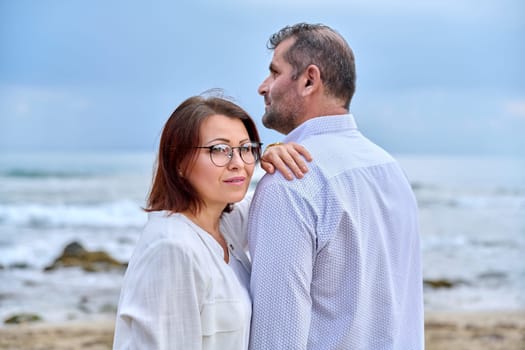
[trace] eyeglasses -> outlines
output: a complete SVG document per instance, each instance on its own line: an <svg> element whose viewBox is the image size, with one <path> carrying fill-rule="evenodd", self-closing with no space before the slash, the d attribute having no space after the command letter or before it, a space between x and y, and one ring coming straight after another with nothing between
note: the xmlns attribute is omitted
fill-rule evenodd
<svg viewBox="0 0 525 350"><path fill-rule="evenodd" d="M226 166L230 162L233 157L233 153L234 149L238 149L240 157L244 163L249 165L253 164L259 160L260 156L260 149L263 143L254 142L250 142L237 147L232 147L226 144L218 144L210 146L200 146L194 148L203 149L209 149L210 155L211 160L213 164L219 167Z"/></svg>

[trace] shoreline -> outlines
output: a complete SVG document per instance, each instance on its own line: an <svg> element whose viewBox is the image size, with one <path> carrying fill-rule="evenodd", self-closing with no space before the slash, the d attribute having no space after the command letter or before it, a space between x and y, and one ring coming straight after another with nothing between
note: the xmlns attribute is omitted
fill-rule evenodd
<svg viewBox="0 0 525 350"><path fill-rule="evenodd" d="M425 341L427 350L473 349L498 350L525 350L525 310L509 311L430 311L425 313ZM12 325L3 325L0 329L0 350L23 349L52 349L61 350L70 349L74 350L79 349L98 350L111 349L114 329L114 320L109 318L98 321L76 321L55 323L51 322L37 322L28 324Z"/></svg>
<svg viewBox="0 0 525 350"><path fill-rule="evenodd" d="M491 350L525 350L525 308L524 310L484 311L434 311L425 313L425 341L427 350L449 350L453 349L462 350L478 349Z"/></svg>

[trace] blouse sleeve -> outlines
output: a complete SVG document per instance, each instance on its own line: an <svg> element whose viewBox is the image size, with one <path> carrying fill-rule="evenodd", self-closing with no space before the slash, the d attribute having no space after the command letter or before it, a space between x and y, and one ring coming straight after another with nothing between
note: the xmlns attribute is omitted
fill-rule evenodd
<svg viewBox="0 0 525 350"><path fill-rule="evenodd" d="M225 214L222 220L223 221L223 225L227 225L228 229L227 230L228 234L233 234L235 235L234 239L243 249L247 251L248 247L248 240L247 236L248 224L248 218L250 206L252 200L253 194L248 194L242 201L235 204L232 212Z"/></svg>
<svg viewBox="0 0 525 350"><path fill-rule="evenodd" d="M118 316L128 324L129 334L127 342L122 348L131 349L202 349L202 334L200 318L200 307L205 296L206 282L203 277L202 270L192 253L172 241L165 239L157 242L148 248L132 267L128 274Z"/></svg>

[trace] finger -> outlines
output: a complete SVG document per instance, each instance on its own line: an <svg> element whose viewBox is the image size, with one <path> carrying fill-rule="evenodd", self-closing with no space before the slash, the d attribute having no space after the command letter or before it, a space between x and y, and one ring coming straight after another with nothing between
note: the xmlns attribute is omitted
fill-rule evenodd
<svg viewBox="0 0 525 350"><path fill-rule="evenodd" d="M282 173L287 179L291 179L291 175L288 171L292 171L293 175L298 178L302 178L304 176L304 172L301 168L301 163L303 168L306 166L302 157L296 150L295 152L294 146L290 144L282 145L278 147L274 147L269 150L264 154L263 159L268 162L272 163L276 169Z"/></svg>
<svg viewBox="0 0 525 350"><path fill-rule="evenodd" d="M306 151L305 147L295 143L291 143L285 146L286 150L283 149L283 153L280 157L285 163L294 173L296 177L300 178L308 171L308 167L306 165L305 160L302 155L300 151ZM308 155L311 161L311 156L310 156L308 152Z"/></svg>
<svg viewBox="0 0 525 350"><path fill-rule="evenodd" d="M312 157L311 155L305 147L299 144L295 143L290 143L293 147L295 151L299 153L309 162L311 162L313 158Z"/></svg>
<svg viewBox="0 0 525 350"><path fill-rule="evenodd" d="M281 158L285 165L286 166L292 171L297 178L301 178L304 176L305 168L307 172L307 170L306 165L302 157L297 153L293 153L282 157Z"/></svg>
<svg viewBox="0 0 525 350"><path fill-rule="evenodd" d="M279 171L289 180L293 179L292 173L296 178L302 178L304 175L297 163L292 156L288 153L284 153L279 157L273 157L272 163L276 168Z"/></svg>
<svg viewBox="0 0 525 350"><path fill-rule="evenodd" d="M261 166L262 168L266 173L273 174L275 170L274 166L269 162L265 161L261 159Z"/></svg>
<svg viewBox="0 0 525 350"><path fill-rule="evenodd" d="M271 163L272 163L276 170L283 174L283 175L286 179L291 180L293 179L293 175L290 171L290 170L294 170L289 168L286 164L282 159L278 157L274 157Z"/></svg>
<svg viewBox="0 0 525 350"><path fill-rule="evenodd" d="M294 163L286 164L291 168L297 167L303 174L307 172L308 172L308 168L306 164L305 160L301 154L296 152L297 151L289 152L293 162Z"/></svg>

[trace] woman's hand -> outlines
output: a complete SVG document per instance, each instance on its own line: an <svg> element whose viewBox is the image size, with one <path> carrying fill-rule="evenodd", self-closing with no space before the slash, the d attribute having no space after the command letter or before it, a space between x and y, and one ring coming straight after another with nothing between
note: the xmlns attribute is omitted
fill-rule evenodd
<svg viewBox="0 0 525 350"><path fill-rule="evenodd" d="M292 142L284 144L285 143L280 143L270 144L265 150L261 157L261 167L268 173L273 174L277 170L282 173L286 179L291 180L295 177L301 179L308 170L305 160L309 162L313 159L310 154L302 145Z"/></svg>

